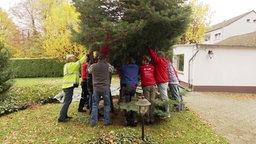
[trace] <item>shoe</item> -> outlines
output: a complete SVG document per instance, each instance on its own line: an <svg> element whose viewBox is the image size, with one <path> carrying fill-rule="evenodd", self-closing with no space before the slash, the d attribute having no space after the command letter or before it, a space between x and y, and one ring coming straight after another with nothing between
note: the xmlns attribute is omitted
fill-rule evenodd
<svg viewBox="0 0 256 144"><path fill-rule="evenodd" d="M150 124L154 124L155 123L155 119L150 119Z"/></svg>
<svg viewBox="0 0 256 144"><path fill-rule="evenodd" d="M58 119L58 120L59 123L64 122L62 123L67 122L70 120L68 119Z"/></svg>
<svg viewBox="0 0 256 144"><path fill-rule="evenodd" d="M103 117L104 115L100 113L98 113L98 117Z"/></svg>
<svg viewBox="0 0 256 144"><path fill-rule="evenodd" d="M161 119L167 119L171 117L169 114L168 116L163 116L159 118Z"/></svg>
<svg viewBox="0 0 256 144"><path fill-rule="evenodd" d="M128 121L124 121L124 126L130 126L131 125Z"/></svg>
<svg viewBox="0 0 256 144"><path fill-rule="evenodd" d="M96 122L95 124L90 123L91 128L92 127L96 126Z"/></svg>
<svg viewBox="0 0 256 144"><path fill-rule="evenodd" d="M137 123L135 122L131 122L130 126L132 127L136 127L137 125Z"/></svg>
<svg viewBox="0 0 256 144"><path fill-rule="evenodd" d="M144 123L146 125L150 125L150 120L145 120Z"/></svg>
<svg viewBox="0 0 256 144"><path fill-rule="evenodd" d="M104 123L104 126L108 126L113 124L112 123Z"/></svg>
<svg viewBox="0 0 256 144"><path fill-rule="evenodd" d="M67 119L72 119L72 117L68 116L64 117Z"/></svg>
<svg viewBox="0 0 256 144"><path fill-rule="evenodd" d="M54 98L52 100L53 103L60 103L60 101L58 99Z"/></svg>
<svg viewBox="0 0 256 144"><path fill-rule="evenodd" d="M78 109L78 112L86 112L86 110L80 109Z"/></svg>

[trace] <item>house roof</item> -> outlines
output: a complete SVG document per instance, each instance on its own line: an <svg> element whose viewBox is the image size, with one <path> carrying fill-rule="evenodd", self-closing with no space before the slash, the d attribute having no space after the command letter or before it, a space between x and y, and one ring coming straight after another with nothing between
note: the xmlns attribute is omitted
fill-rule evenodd
<svg viewBox="0 0 256 144"><path fill-rule="evenodd" d="M219 43L216 44L219 45L229 45L244 46L256 46L256 31L254 32L241 35L239 35L231 37L219 42Z"/></svg>
<svg viewBox="0 0 256 144"><path fill-rule="evenodd" d="M256 13L253 9L252 11L247 12L238 16L232 18L228 20L225 20L225 21L214 25L209 28L206 33L209 32L219 29L220 29L227 26L236 21L252 12Z"/></svg>

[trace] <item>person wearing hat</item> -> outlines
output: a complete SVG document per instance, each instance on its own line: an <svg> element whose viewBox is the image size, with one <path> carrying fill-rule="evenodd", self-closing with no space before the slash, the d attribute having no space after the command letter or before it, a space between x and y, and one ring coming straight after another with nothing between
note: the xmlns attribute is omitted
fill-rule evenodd
<svg viewBox="0 0 256 144"><path fill-rule="evenodd" d="M86 56L82 57L79 61L73 54L70 54L66 56L66 61L68 62L64 65L63 72L64 76L63 77L62 89L64 93L64 101L59 115L58 122L66 122L70 119L72 118L67 115L69 106L70 105L72 101L73 93L75 87L78 87L79 83L80 75L80 70L81 64L85 62L86 60Z"/></svg>

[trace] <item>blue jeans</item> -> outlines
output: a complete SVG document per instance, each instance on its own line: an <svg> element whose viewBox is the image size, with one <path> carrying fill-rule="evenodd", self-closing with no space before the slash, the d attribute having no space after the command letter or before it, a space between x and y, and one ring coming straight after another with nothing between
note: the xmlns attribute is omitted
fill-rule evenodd
<svg viewBox="0 0 256 144"><path fill-rule="evenodd" d="M89 113L93 112L92 111L92 97L93 93L89 91L88 93L90 94L88 95L89 97L88 101L89 99Z"/></svg>
<svg viewBox="0 0 256 144"><path fill-rule="evenodd" d="M168 101L169 100L168 95L168 90L167 92L168 86L168 82L164 83L159 83L157 84L159 92L160 92L160 96L163 101ZM169 107L169 105L167 105L166 108L166 112L169 113L170 112Z"/></svg>
<svg viewBox="0 0 256 144"><path fill-rule="evenodd" d="M63 105L60 111L59 119L64 120L68 115L67 116L68 109L72 101L74 87L70 87L72 88L67 88L63 89L64 93L64 100Z"/></svg>
<svg viewBox="0 0 256 144"><path fill-rule="evenodd" d="M176 99L178 102L179 103L177 107L177 110L180 111L182 110L182 99L180 95L179 86L178 84L169 84L169 86L171 93L172 97Z"/></svg>
<svg viewBox="0 0 256 144"><path fill-rule="evenodd" d="M111 120L110 122L110 99L109 92L110 94L109 89L108 91L102 92L98 92L94 91L93 93L92 100L92 109L90 125L92 126L96 125L98 118L98 107L100 98L102 95L104 102L104 124L110 124Z"/></svg>

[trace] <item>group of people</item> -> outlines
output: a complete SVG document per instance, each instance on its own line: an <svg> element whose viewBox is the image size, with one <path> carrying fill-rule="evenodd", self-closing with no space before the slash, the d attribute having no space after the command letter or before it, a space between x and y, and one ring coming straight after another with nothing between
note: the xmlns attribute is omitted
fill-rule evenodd
<svg viewBox="0 0 256 144"><path fill-rule="evenodd" d="M161 100L165 101L169 100L168 91L168 85L171 92L171 97L175 98L179 103L177 107L177 111L182 111L182 99L179 92L179 81L177 73L170 60L166 60L164 52L160 51L156 53L152 48L148 48L149 55L144 55L142 58L140 67L133 57L129 57L126 64L125 64L115 69L120 73L120 95L118 103L129 103L135 95L139 80L141 81L141 86L143 91L143 95L151 104L149 110L146 115L146 123L154 123L154 109L155 107L154 102L158 90ZM100 98L102 97L104 101L104 124L107 125L111 124L110 116L111 106L110 84L111 80L111 74L114 70L114 67L109 63L106 55L101 53L98 57L98 61L94 63L89 63L89 56L86 63L86 55L78 61L74 55L67 55L66 59L67 61L63 70L64 74L62 88L64 92L64 102L59 114L58 122L65 122L72 118L67 115L69 106L72 101L73 92L74 88L78 86L80 67L82 71L81 79L82 90L82 94L78 109L79 112L84 112L85 103L88 103L87 108L89 108L91 114L90 125L95 126L98 119L98 109ZM125 111L125 126L136 126L137 122L137 113L131 110L129 111ZM166 112L170 114L169 106L165 107ZM153 65L151 62L152 58Z"/></svg>
<svg viewBox="0 0 256 144"><path fill-rule="evenodd" d="M80 112L86 112L83 108L87 102L90 110L91 116L90 126L95 126L98 119L98 107L100 98L103 97L104 103L104 124L107 125L111 124L110 117L111 104L110 97L110 88L111 74L114 70L114 67L110 65L107 61L107 56L103 54L97 57L97 62L89 62L90 59L89 56L84 56L79 60L73 55L67 55L66 58L67 63L64 66L63 72L64 74L62 88L64 92L64 99L62 107L59 115L58 122L66 122L73 118L67 115L69 107L72 101L73 93L75 87L78 87L80 76L80 70L82 70L82 74L81 76L82 80L81 82L82 88L82 92L81 99L79 103L78 110ZM87 57L87 63L85 61Z"/></svg>
<svg viewBox="0 0 256 144"><path fill-rule="evenodd" d="M168 101L170 97L178 101L177 111L182 111L182 99L180 95L179 88L179 81L177 73L171 61L165 58L165 53L161 51L156 53L152 48L148 49L150 56L145 54L142 58L140 67L137 65L134 58L130 57L126 63L122 67L118 69L120 73L121 81L120 80L121 88L121 92L119 100L119 104L121 102L127 103L131 102L132 98L135 94L137 85L140 78L143 95L151 104L148 111L145 116L146 116L146 123L151 124L155 122L154 110L155 108L154 99L155 101L157 92L159 92L160 99L164 101ZM130 126L136 126L137 122L137 116L136 112L131 110L125 112L125 125ZM165 109L168 114L170 114L170 106L166 105ZM171 97L168 96L168 86L171 92Z"/></svg>

